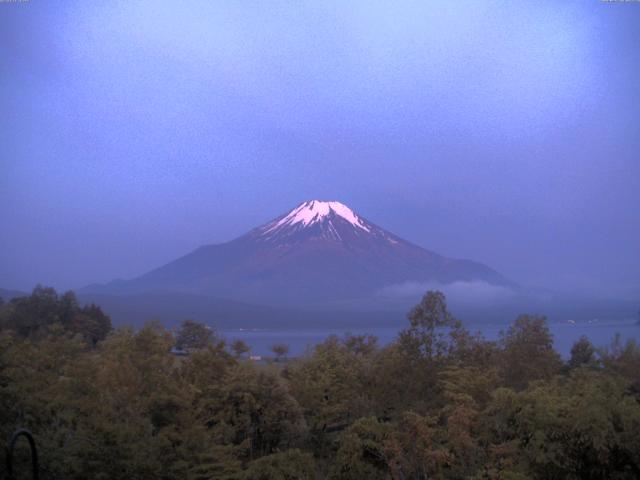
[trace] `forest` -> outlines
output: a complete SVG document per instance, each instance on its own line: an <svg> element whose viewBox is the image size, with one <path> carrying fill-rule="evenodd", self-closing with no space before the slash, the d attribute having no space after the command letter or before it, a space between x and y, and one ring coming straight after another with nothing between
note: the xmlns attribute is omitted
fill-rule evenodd
<svg viewBox="0 0 640 480"><path fill-rule="evenodd" d="M153 321L138 329L112 327L110 319L97 305L81 306L72 292L61 294L39 285L31 295L0 303L0 434L4 442L17 428L29 428L37 442L41 479L186 479L190 480L391 479L640 479L640 349L634 341L623 343L615 337L607 348L595 347L585 337L576 342L566 360L553 349L553 340L544 317L523 314L506 326L498 341L489 341L469 330L449 312L443 293L430 290L409 313L395 341L382 347L372 335L331 336L299 358L286 358L286 346L279 345L281 355L263 362L251 361L246 344L221 339L213 329L189 320L174 332ZM28 444L19 442L15 470L30 479ZM0 478L6 478L6 465L1 462Z"/></svg>

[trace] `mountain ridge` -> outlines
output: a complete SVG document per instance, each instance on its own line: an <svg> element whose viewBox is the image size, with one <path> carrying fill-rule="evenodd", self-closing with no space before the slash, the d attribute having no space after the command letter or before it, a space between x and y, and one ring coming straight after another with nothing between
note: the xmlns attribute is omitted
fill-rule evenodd
<svg viewBox="0 0 640 480"><path fill-rule="evenodd" d="M140 293L155 290L166 290L212 296L240 301L258 302L262 304L289 305L309 304L371 296L387 286L407 282L433 282L445 284L462 281L481 281L493 285L516 288L516 284L482 263L445 257L407 241L367 220L342 203L335 201L310 200L235 239L220 244L204 245L175 260L130 280L121 280L100 286L84 287L83 292L114 294Z"/></svg>

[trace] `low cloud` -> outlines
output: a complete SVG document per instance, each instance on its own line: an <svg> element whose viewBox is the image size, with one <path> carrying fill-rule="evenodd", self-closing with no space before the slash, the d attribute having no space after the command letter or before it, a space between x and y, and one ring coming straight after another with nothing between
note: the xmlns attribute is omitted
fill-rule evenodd
<svg viewBox="0 0 640 480"><path fill-rule="evenodd" d="M452 283L444 284L433 282L406 282L387 286L380 290L379 295L384 298L398 298L396 299L419 297L430 290L438 290L443 292L446 296L448 301L459 303L497 303L512 299L516 296L516 292L509 288L490 284L486 282L478 281L464 282L466 281L458 281Z"/></svg>

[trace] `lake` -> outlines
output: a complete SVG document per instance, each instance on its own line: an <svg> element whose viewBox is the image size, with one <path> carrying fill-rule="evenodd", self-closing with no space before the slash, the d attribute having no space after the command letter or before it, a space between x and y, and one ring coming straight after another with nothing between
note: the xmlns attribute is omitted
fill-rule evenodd
<svg viewBox="0 0 640 480"><path fill-rule="evenodd" d="M252 355L272 355L270 348L274 343L285 343L290 347L289 356L293 357L302 355L307 348L323 341L329 336L333 334L341 337L348 333L357 334L369 333L378 337L379 344L384 345L394 340L401 328L394 327L350 328L341 329L337 328L325 329L318 328L300 329L227 329L219 331L226 340L242 339L250 346ZM549 327L553 335L555 348L566 359L574 342L584 335L597 347L609 346L616 334L620 334L624 343L630 339L640 339L640 327L634 319L625 321L565 323L550 323ZM509 325L501 324L467 324L466 327L472 332L481 332L487 340L497 340L501 330L506 330Z"/></svg>

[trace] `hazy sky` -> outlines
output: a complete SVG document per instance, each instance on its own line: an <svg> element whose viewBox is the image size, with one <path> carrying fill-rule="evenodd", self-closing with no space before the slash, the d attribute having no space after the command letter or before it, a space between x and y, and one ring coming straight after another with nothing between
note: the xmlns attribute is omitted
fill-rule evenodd
<svg viewBox="0 0 640 480"><path fill-rule="evenodd" d="M482 261L520 283L564 290L640 297L640 3L577 1L308 2L32 1L0 5L0 287L28 289L38 282L62 289L138 275L204 244L229 240L310 198L341 200L368 219L413 242L443 254Z"/></svg>

